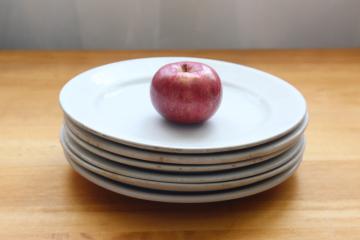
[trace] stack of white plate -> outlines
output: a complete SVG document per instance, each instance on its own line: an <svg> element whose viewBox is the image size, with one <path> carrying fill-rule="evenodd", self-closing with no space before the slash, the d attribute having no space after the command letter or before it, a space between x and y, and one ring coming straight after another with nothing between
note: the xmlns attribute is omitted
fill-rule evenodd
<svg viewBox="0 0 360 240"><path fill-rule="evenodd" d="M60 103L64 113L64 125L61 132L61 142L67 159L73 168L82 176L100 186L115 192L132 197L156 201L188 203L221 201L248 196L267 190L283 182L293 174L302 160L304 149L304 131L308 122L306 104L303 97L294 87L274 76L248 67L226 62L207 59L165 57L167 58L150 58L125 61L94 68L77 76L66 84L60 93ZM209 121L199 125L176 125L165 120L152 108L149 91L152 76L162 65L180 61L195 61L211 65L218 73L223 83L223 99L218 111Z"/></svg>

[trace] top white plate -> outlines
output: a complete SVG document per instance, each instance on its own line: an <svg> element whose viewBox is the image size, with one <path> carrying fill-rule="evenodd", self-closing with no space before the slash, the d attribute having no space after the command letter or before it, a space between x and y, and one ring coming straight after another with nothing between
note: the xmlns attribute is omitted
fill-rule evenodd
<svg viewBox="0 0 360 240"><path fill-rule="evenodd" d="M89 70L75 77L64 86L60 94L60 103L63 110L71 119L86 129L105 138L124 144L145 149L168 152L187 153L205 153L235 150L249 147L268 142L287 133L297 126L306 114L306 104L304 98L294 87L278 78L264 72L236 64L208 59L176 57L165 57L161 58L147 58L124 61L106 65ZM151 104L149 89L152 77L157 70L165 64L179 61L193 61L200 62L210 65L218 72L223 84L223 99L218 111L210 120L200 125L176 125L164 120L156 111Z"/></svg>

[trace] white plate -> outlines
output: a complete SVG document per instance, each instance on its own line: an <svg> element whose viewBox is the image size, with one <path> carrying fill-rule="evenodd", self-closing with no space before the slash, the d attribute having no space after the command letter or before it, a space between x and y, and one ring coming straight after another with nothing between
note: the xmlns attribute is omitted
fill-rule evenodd
<svg viewBox="0 0 360 240"><path fill-rule="evenodd" d="M65 155L68 160L73 162L86 169L101 176L108 178L117 182L148 189L168 191L193 192L217 191L235 188L256 183L267 179L277 175L291 168L299 162L302 158L303 152L301 151L296 154L293 158L284 164L277 168L267 172L257 175L249 177L231 181L208 183L193 184L189 183L173 183L153 181L140 179L129 177L122 175L113 173L94 166L83 160L74 154L70 154L65 151Z"/></svg>
<svg viewBox="0 0 360 240"><path fill-rule="evenodd" d="M128 166L102 158L89 152L86 150L75 145L71 145L66 142L62 134L61 142L65 152L73 158L77 156L84 161L88 162L92 165L107 171L129 177L160 182L179 183L208 183L229 181L254 176L277 168L284 164L294 157L303 147L303 139L295 146L279 156L261 163L241 168L217 172L203 173L183 173L163 172L147 170Z"/></svg>
<svg viewBox="0 0 360 240"><path fill-rule="evenodd" d="M219 171L237 168L259 163L279 155L287 150L291 147L297 143L293 143L292 145L287 146L279 151L262 156L247 160L240 161L231 163L217 164L207 164L197 165L191 164L187 165L183 164L173 164L145 161L116 154L103 150L87 143L79 138L75 135L64 125L64 137L66 142L70 145L74 145L78 147L82 148L94 154L109 160L130 166L147 169L159 171L174 172L208 172Z"/></svg>
<svg viewBox="0 0 360 240"><path fill-rule="evenodd" d="M260 160L265 160L294 144L302 135L307 125L308 120L307 115L305 118L296 129L284 136L272 142L264 144L251 148L234 151L217 153L197 154L182 154L159 152L144 150L137 148L130 147L107 140L85 131L67 119L66 120L66 127L71 130L74 136L73 139L77 140L76 136L82 140L100 149L120 155L145 161L187 165L194 164L201 165L218 164L233 163L251 159L259 158ZM82 142L77 141L79 145Z"/></svg>
<svg viewBox="0 0 360 240"><path fill-rule="evenodd" d="M75 77L64 86L60 94L60 103L64 112L75 122L92 132L106 138L123 144L146 149L169 152L190 153L218 152L245 148L268 142L287 133L296 127L304 117L306 113L306 104L304 98L294 87L278 78L264 72L236 64L208 59L176 57L165 57L161 58L150 58L130 60L106 65L89 70ZM156 112L151 104L149 93L150 84L153 74L162 66L168 63L180 61L193 61L202 62L211 66L217 71L222 80L223 86L223 100L218 112L208 121L201 125L182 125L172 124L166 121Z"/></svg>
<svg viewBox="0 0 360 240"><path fill-rule="evenodd" d="M69 162L73 169L85 178L99 186L114 192L127 196L146 200L162 202L177 203L199 203L223 201L240 198L256 194L267 190L278 185L287 179L293 174L300 164L300 161L292 168L276 176L258 183L243 187L215 192L197 193L186 193L176 192L158 191L135 187L117 182L93 173L85 169L71 161Z"/></svg>

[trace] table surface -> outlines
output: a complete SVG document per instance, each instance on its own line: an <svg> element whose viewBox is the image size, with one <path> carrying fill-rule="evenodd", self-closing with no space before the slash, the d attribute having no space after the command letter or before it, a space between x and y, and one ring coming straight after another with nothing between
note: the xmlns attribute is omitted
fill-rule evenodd
<svg viewBox="0 0 360 240"><path fill-rule="evenodd" d="M318 50L211 51L8 51L0 51L0 239L193 239L356 239L360 239L360 49ZM294 176L279 186L260 194L248 198L209 204L168 204L144 201L121 196L101 188L84 179L72 170L66 162L58 139L62 116L58 103L58 95L61 88L74 75L95 66L125 59L151 56L190 56L220 59L251 66L275 74L295 85L307 98L310 115L310 123L306 133L307 145L304 161Z"/></svg>

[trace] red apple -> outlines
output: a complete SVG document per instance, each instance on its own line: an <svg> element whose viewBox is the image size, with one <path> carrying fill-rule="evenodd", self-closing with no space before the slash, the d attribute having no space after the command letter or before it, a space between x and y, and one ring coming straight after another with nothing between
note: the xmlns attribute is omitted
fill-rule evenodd
<svg viewBox="0 0 360 240"><path fill-rule="evenodd" d="M178 62L168 64L160 68L155 74L152 80L150 93L153 106L161 115L170 121L186 124L197 123L203 122L210 118L216 111L220 104L222 96L222 90L221 81L215 70L209 66L202 63L194 62Z"/></svg>

